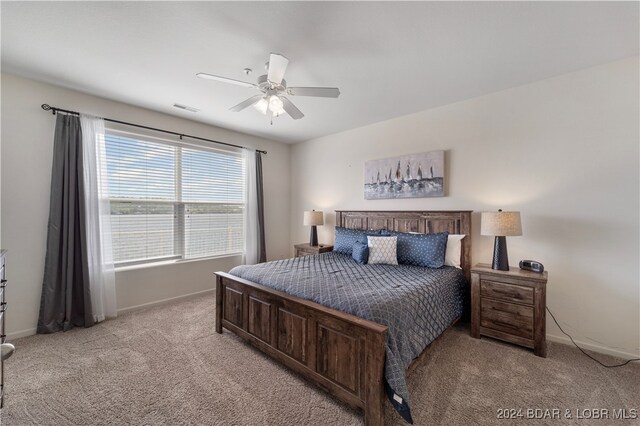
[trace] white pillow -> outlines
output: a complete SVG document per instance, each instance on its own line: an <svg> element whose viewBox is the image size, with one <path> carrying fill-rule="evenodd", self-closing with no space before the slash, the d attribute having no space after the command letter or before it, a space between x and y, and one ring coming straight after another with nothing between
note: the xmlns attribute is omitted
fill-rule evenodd
<svg viewBox="0 0 640 426"><path fill-rule="evenodd" d="M397 256L397 236L383 236L379 237L373 236L368 236L369 257L368 264L383 264L398 265Z"/></svg>
<svg viewBox="0 0 640 426"><path fill-rule="evenodd" d="M445 265L449 266L453 266L457 268L461 269L461 243L465 236L464 234L449 234L446 249L445 261Z"/></svg>

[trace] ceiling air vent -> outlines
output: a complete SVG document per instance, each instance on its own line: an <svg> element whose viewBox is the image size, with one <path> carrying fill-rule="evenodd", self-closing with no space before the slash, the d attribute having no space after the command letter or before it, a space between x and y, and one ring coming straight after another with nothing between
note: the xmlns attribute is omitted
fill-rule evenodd
<svg viewBox="0 0 640 426"><path fill-rule="evenodd" d="M191 112L193 112L194 113L199 111L200 110L189 106L188 106L181 104L175 103L174 102L173 107Z"/></svg>

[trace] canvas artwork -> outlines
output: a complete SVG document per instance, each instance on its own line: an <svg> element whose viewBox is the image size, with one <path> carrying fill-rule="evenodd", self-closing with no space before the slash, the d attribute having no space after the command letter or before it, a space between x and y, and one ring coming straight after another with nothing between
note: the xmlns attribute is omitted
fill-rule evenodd
<svg viewBox="0 0 640 426"><path fill-rule="evenodd" d="M444 150L421 153L370 161L365 162L365 178L364 191L365 199L376 199L407 198L444 196Z"/></svg>

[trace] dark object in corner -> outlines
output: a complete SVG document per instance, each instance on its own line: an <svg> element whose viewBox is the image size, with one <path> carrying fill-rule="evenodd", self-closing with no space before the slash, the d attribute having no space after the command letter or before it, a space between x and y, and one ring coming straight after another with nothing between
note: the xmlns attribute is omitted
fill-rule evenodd
<svg viewBox="0 0 640 426"><path fill-rule="evenodd" d="M520 269L526 270L538 273L540 273L544 272L544 267L542 263L532 260L520 260L519 265Z"/></svg>

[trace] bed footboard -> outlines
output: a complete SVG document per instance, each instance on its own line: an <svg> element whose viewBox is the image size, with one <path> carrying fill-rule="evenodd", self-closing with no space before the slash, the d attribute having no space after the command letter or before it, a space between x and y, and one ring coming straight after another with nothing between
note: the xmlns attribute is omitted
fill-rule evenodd
<svg viewBox="0 0 640 426"><path fill-rule="evenodd" d="M222 333L223 327L247 341L252 345L301 375L352 407L362 409L365 415L365 426L384 425L384 385L385 337L388 327L311 302L219 271L216 275L216 332Z"/></svg>

